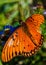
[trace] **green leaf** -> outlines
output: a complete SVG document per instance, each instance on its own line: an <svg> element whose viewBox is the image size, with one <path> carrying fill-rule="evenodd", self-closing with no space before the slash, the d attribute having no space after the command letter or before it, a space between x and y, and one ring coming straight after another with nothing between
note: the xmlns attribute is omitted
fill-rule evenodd
<svg viewBox="0 0 46 65"><path fill-rule="evenodd" d="M0 59L0 65L3 65L1 61Z"/></svg>

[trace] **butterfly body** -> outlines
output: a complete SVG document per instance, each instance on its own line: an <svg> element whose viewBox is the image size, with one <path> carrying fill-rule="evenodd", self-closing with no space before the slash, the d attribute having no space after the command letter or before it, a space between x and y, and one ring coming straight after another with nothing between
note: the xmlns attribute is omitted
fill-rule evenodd
<svg viewBox="0 0 46 65"><path fill-rule="evenodd" d="M33 18L29 17L26 21L26 22L21 24L23 25L21 26L13 32L14 33L10 36L5 45L2 52L2 61L4 62L8 62L9 61L14 57L19 55L30 56L34 54L39 48L42 44L43 40L43 37L39 32L38 33L36 28L38 27L34 27L36 26L32 23L32 19ZM29 20L30 18L31 18L31 20Z"/></svg>

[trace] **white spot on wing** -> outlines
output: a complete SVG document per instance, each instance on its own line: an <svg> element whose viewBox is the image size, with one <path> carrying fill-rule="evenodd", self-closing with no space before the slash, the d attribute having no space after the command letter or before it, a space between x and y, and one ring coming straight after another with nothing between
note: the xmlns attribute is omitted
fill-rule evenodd
<svg viewBox="0 0 46 65"><path fill-rule="evenodd" d="M19 45L19 41L18 39L17 45Z"/></svg>
<svg viewBox="0 0 46 65"><path fill-rule="evenodd" d="M13 45L13 39L11 39L8 44L10 48L11 45Z"/></svg>

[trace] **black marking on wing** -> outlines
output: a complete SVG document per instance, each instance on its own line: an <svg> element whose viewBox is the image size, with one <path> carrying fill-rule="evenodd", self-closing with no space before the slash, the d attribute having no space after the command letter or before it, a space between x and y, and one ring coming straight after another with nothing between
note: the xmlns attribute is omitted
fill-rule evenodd
<svg viewBox="0 0 46 65"><path fill-rule="evenodd" d="M22 26L23 31L24 31L34 44L36 47L37 45L36 43L35 40L30 32L29 33L28 27L26 23L23 23Z"/></svg>
<svg viewBox="0 0 46 65"><path fill-rule="evenodd" d="M39 42L39 46L40 48L43 43L43 39L44 41L43 36L42 34L41 37L41 38Z"/></svg>
<svg viewBox="0 0 46 65"><path fill-rule="evenodd" d="M31 18L33 21L35 20L31 17Z"/></svg>
<svg viewBox="0 0 46 65"><path fill-rule="evenodd" d="M41 34L41 40L40 38L39 46L36 46L33 51L32 49L30 52L22 52L24 56L27 55L25 56L30 56L35 54L36 52L37 50L38 52L38 48L39 50L43 42L43 36Z"/></svg>
<svg viewBox="0 0 46 65"><path fill-rule="evenodd" d="M13 34L11 37L12 37L13 41L15 41Z"/></svg>

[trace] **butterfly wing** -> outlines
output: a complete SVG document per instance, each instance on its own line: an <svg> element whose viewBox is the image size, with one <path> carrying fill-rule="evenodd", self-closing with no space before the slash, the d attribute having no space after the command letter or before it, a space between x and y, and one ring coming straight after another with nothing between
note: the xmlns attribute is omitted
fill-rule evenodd
<svg viewBox="0 0 46 65"><path fill-rule="evenodd" d="M35 51L36 51L41 47L43 40L43 36L38 32L36 30L33 24L28 21L28 23L27 21L24 29L26 28L22 41L24 45L24 50L23 48L24 52L23 54L26 55L30 56L31 55L35 53ZM25 41L23 41L24 38ZM23 29L23 31L24 31L24 30ZM26 30L27 30L27 31L26 32ZM26 34L25 35L25 33L26 33Z"/></svg>
<svg viewBox="0 0 46 65"><path fill-rule="evenodd" d="M40 14L34 14L26 20L26 22L30 22L30 23L34 24L34 25L37 31L38 30L39 30L41 24L44 23L44 16Z"/></svg>
<svg viewBox="0 0 46 65"><path fill-rule="evenodd" d="M10 37L6 43L3 49L2 54L2 59L5 63L6 62L10 60L15 56L18 55L20 49L20 45L19 42L20 44L19 39L19 35L20 31L18 31L22 29L21 28L17 30L10 36Z"/></svg>
<svg viewBox="0 0 46 65"><path fill-rule="evenodd" d="M10 61L14 57L21 54L27 56L27 55L31 55L34 54L35 52L38 49L39 45L41 45L41 41L40 41L41 40L41 35L39 33L36 32L36 33L32 33L33 36L34 38L38 43L36 43L36 45L34 44L34 42L31 40L31 38L22 30L21 26L19 29L16 30L10 37L6 43L3 49L3 51L2 51L2 60L3 62L7 62ZM39 40L36 40L37 39L37 37L39 38ZM38 36L35 35L38 34ZM36 45L38 45L36 46ZM36 36L36 37L35 36ZM35 39L36 38L36 39Z"/></svg>
<svg viewBox="0 0 46 65"><path fill-rule="evenodd" d="M27 19L27 20L23 27L20 27L16 30L15 31L9 38L4 47L2 53L2 61L4 62L8 62L9 61L14 57L18 55L22 55L29 56L35 53L35 51L37 51L42 44L43 39L42 41L43 37L42 36L39 32L37 32L35 25L31 22L33 21L29 20L31 18Z"/></svg>

